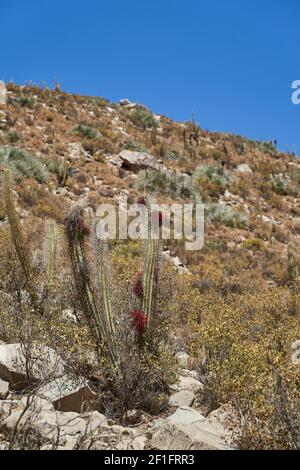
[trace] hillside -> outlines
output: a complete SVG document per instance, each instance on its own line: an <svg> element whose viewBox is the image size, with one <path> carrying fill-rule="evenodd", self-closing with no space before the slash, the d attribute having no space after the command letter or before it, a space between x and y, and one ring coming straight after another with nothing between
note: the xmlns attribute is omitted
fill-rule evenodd
<svg viewBox="0 0 300 470"><path fill-rule="evenodd" d="M98 447L102 448L104 426L109 436L107 449L120 444L122 449L134 444L138 448L212 448L238 447L243 449L300 448L299 383L299 282L297 265L300 245L300 162L295 155L279 152L275 142L255 142L245 137L207 131L194 122L178 123L162 115L155 115L143 105L123 100L119 103L111 103L103 98L67 94L60 90L7 84L7 105L0 105L0 169L9 167L10 183L0 185L0 236L2 259L0 270L0 342L0 378L10 384L0 413L8 412L8 400L24 400L25 392L33 389L30 381L20 388L7 372L1 349L10 344L31 344L30 348L45 348L62 358L69 372L85 379L98 397L94 430ZM201 251L185 251L183 240L165 242L160 286L155 300L159 314L153 328L157 335L156 345L167 344L166 349L150 349L147 365L133 348L125 319L129 308L125 300L141 270L143 258L138 242L116 242L111 244L111 267L106 280L116 306L116 326L127 331L127 350L116 332L116 343L125 358L115 388L111 384L109 368L101 356L91 352L97 348L97 342L89 330L89 318L78 298L86 296L86 290L78 292L78 284L86 288L88 276L93 291L95 268L89 270L86 278L81 265L73 279L71 272L77 262L66 254L73 242L69 227L77 221L73 207L78 203L85 205L79 219L91 227L98 204L105 202L117 204L121 194L128 195L128 203L136 201L149 190L160 203L201 201L205 206L205 245ZM0 415L0 445L20 448L49 446L49 436L43 436L41 446L28 442L22 432L12 433L13 425ZM52 284L43 290L49 259L46 254L50 228L44 228L50 219L56 222L58 243ZM7 197L10 190L14 201L30 261L11 242L11 228L16 239ZM214 439L194 442L192 434L181 428L189 419L199 421L197 432L214 432ZM136 315L133 320L139 350L143 341L144 318ZM234 433L217 428L225 417L229 416ZM175 445L166 437L171 429L176 434ZM92 265L93 249L87 249L87 264ZM24 267L32 262L32 278L24 272ZM72 405L60 411L73 412L82 411ZM136 298L129 306L141 314ZM82 445L85 449L90 435L83 435ZM144 437L140 440L134 432L136 425ZM106 294L102 278L101 302ZM112 342L108 355L114 356L115 350ZM75 447L75 439L67 439L71 448ZM150 395L145 397L141 391L148 387ZM184 418L182 405L190 408ZM47 387L43 376L39 387ZM120 425L126 426L128 434L122 432ZM45 354L39 349L38 360ZM36 313L42 307L43 315Z"/></svg>

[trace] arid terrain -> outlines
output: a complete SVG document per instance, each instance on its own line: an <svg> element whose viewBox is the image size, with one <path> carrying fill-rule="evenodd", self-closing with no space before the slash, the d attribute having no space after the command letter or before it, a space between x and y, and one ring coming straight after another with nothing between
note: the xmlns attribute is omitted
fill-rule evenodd
<svg viewBox="0 0 300 470"><path fill-rule="evenodd" d="M0 106L0 243L1 251L0 276L0 449L300 449L300 279L298 273L300 237L300 162L296 155L279 151L276 142L256 142L241 136L205 131L192 115L190 122L178 123L165 116L153 114L146 106L125 99L113 104L103 98L67 94L57 85L55 90L33 86L19 86L9 83L7 87L7 103ZM120 196L127 196L129 203L139 202L147 206L148 193L162 204L201 202L205 207L205 244L201 251L186 251L185 240L171 240L163 242L115 241L106 244L98 242L95 235L96 209L103 202L118 205Z"/></svg>

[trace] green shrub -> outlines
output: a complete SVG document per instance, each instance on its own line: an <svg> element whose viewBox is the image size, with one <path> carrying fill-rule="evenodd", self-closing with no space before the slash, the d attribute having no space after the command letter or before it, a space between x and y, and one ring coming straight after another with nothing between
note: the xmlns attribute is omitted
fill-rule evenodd
<svg viewBox="0 0 300 470"><path fill-rule="evenodd" d="M147 149L140 143L136 141L130 140L126 142L124 148L127 150L141 152L148 153L148 149Z"/></svg>
<svg viewBox="0 0 300 470"><path fill-rule="evenodd" d="M170 176L168 174L156 171L145 171L140 174L138 180L138 188L141 190L146 189L151 192L158 192L162 194L169 195L173 197L184 198L188 198L192 197L193 193L191 189L190 179L188 176L180 175L179 176L175 175Z"/></svg>
<svg viewBox="0 0 300 470"><path fill-rule="evenodd" d="M247 227L248 223L248 219L247 215L239 212L224 204L212 203L205 205L205 209L207 216L208 220L212 222L219 222L229 227L236 228L243 228Z"/></svg>
<svg viewBox="0 0 300 470"><path fill-rule="evenodd" d="M143 130L154 128L158 128L158 124L150 110L149 110L143 106L137 106L137 107L130 111L126 113L127 116L131 121L134 125Z"/></svg>
<svg viewBox="0 0 300 470"><path fill-rule="evenodd" d="M19 104L23 107L27 107L33 109L35 104L35 99L26 95L21 95L17 100Z"/></svg>
<svg viewBox="0 0 300 470"><path fill-rule="evenodd" d="M15 143L21 140L22 138L22 136L16 131L15 131L12 130L7 133L7 138L10 143Z"/></svg>
<svg viewBox="0 0 300 470"><path fill-rule="evenodd" d="M288 180L280 176L277 176L272 179L272 188L275 193L284 196L292 195L295 196L298 194L297 188L291 184Z"/></svg>
<svg viewBox="0 0 300 470"><path fill-rule="evenodd" d="M26 151L17 148L6 146L0 146L0 167L2 166L9 165L12 171L13 176L18 180L22 180L22 177L26 177L35 179L39 182L45 182L48 176L46 168L44 164L36 158L31 157Z"/></svg>
<svg viewBox="0 0 300 470"><path fill-rule="evenodd" d="M224 188L230 184L233 180L233 178L226 169L220 166L210 165L199 165L196 169L193 176L194 184L201 186L201 184L206 180L208 180L212 183Z"/></svg>
<svg viewBox="0 0 300 470"><path fill-rule="evenodd" d="M82 123L80 123L74 127L72 131L72 135L77 135L84 138L89 139L93 139L101 137L101 133L95 128L86 124Z"/></svg>

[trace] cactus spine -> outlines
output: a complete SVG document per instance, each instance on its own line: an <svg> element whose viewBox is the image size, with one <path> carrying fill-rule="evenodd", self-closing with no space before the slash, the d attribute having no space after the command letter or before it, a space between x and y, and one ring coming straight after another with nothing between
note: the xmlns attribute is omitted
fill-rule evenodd
<svg viewBox="0 0 300 470"><path fill-rule="evenodd" d="M4 195L7 216L11 229L12 237L15 248L22 267L23 272L25 276L26 284L27 288L33 308L41 313L41 309L38 300L33 272L31 267L28 253L24 241L18 216L15 207L12 192L10 178L10 173L8 168L5 168L3 177Z"/></svg>

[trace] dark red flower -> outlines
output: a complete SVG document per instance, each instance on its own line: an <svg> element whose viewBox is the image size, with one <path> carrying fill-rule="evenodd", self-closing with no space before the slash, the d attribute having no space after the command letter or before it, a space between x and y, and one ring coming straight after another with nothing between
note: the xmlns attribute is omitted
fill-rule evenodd
<svg viewBox="0 0 300 470"><path fill-rule="evenodd" d="M143 276L141 272L139 273L138 273L136 281L133 288L133 292L138 298L142 298L143 296Z"/></svg>
<svg viewBox="0 0 300 470"><path fill-rule="evenodd" d="M87 235L89 235L90 231L84 220L82 207L81 209L77 207L71 211L66 217L64 221L65 229L66 232L68 236L72 237L76 236L83 237Z"/></svg>
<svg viewBox="0 0 300 470"><path fill-rule="evenodd" d="M144 196L142 196L137 200L137 204L146 205L146 201Z"/></svg>
<svg viewBox="0 0 300 470"><path fill-rule="evenodd" d="M163 216L162 211L156 211L152 213L152 221L156 223L158 222L159 227L163 226L162 225L163 220Z"/></svg>
<svg viewBox="0 0 300 470"><path fill-rule="evenodd" d="M147 319L145 315L142 311L138 310L133 310L130 315L132 318L132 326L136 329L139 334L143 334L146 326L147 324Z"/></svg>

